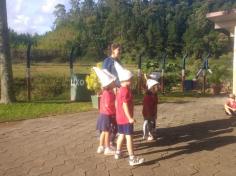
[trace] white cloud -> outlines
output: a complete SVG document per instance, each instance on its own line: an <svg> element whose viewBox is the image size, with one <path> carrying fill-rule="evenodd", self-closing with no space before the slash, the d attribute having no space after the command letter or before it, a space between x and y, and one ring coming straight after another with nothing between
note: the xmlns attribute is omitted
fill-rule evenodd
<svg viewBox="0 0 236 176"><path fill-rule="evenodd" d="M45 0L39 1L33 0L35 1L29 0L7 0L7 1L8 23L9 27L15 31L19 33L29 33L33 34L35 33L42 34L50 30L52 26L55 19L53 13L55 6L59 3L63 4L68 7L68 0Z"/></svg>
<svg viewBox="0 0 236 176"><path fill-rule="evenodd" d="M12 7L15 7L16 12L20 12L22 7L22 4L23 0L16 0L15 6ZM12 0L11 2L13 2Z"/></svg>
<svg viewBox="0 0 236 176"><path fill-rule="evenodd" d="M48 13L54 12L53 11L56 4L56 0L46 0L44 4L43 4L41 8L43 12Z"/></svg>
<svg viewBox="0 0 236 176"><path fill-rule="evenodd" d="M23 15L20 15L16 16L16 19L14 19L13 23L17 25L28 25L29 23L30 17Z"/></svg>
<svg viewBox="0 0 236 176"><path fill-rule="evenodd" d="M42 6L41 8L43 12L48 13L52 13L53 12L56 5L60 3L61 4L65 4L66 2L66 0L46 0Z"/></svg>

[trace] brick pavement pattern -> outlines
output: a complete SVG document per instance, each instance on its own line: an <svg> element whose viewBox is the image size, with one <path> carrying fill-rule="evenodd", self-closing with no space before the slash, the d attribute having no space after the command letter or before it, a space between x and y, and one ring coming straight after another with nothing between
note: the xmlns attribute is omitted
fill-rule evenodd
<svg viewBox="0 0 236 176"><path fill-rule="evenodd" d="M135 116L137 120L135 127L134 143L135 153L140 156L144 157L146 162L143 165L132 167L128 165L127 156L127 152L125 158L118 160L114 160L113 156L105 156L101 154L96 154L96 150L98 145L98 136L95 127L98 111L93 111L54 117L50 117L7 123L0 123L0 176L103 176L208 176L236 176L236 118L230 118L226 116L223 110L224 97L216 97L212 98L190 98L177 102L160 104L158 108L158 140L149 142L142 140L142 123L141 106L135 106Z"/></svg>

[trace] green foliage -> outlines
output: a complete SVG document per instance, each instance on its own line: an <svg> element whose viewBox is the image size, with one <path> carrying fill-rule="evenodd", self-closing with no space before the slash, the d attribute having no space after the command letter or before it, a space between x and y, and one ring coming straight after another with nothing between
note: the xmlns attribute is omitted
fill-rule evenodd
<svg viewBox="0 0 236 176"><path fill-rule="evenodd" d="M68 77L63 77L51 76L43 74L33 78L32 83L33 87L32 88L32 92L33 98L39 100L43 100L46 98L49 100L54 98L57 97L64 97L61 95L65 95L65 93L67 93L67 97L69 97L70 85L70 81ZM49 82L50 82L50 84L46 84Z"/></svg>
<svg viewBox="0 0 236 176"><path fill-rule="evenodd" d="M107 46L114 41L122 44L123 58L128 63L135 63L142 52L148 58L156 59L161 52L167 52L168 56L172 58L177 54L181 54L187 51L190 57L200 58L203 52L210 52L216 58L229 51L231 43L227 36L215 30L213 23L206 19L206 13L219 10L229 10L236 7L236 3L234 0L212 1L207 1L201 0L197 1L181 0L176 1L170 0L161 1L159 0L150 1L110 0L98 0L100 1L88 0L83 1L77 0L70 0L71 8L66 11L64 4L59 4L55 7L54 14L56 18L52 32L49 32L42 36L37 37L38 45L34 50L44 50L37 55L47 52L49 57L43 57L46 59L53 57L66 61L68 57L71 46L78 46L77 56L81 58L91 55L94 61L101 60L107 53ZM12 40L12 45L17 49L25 39L19 36L15 37L19 41Z"/></svg>
<svg viewBox="0 0 236 176"><path fill-rule="evenodd" d="M31 83L31 96L33 101L38 100L36 101L43 100L69 99L70 94L70 81L69 77L55 76L43 74L42 74L32 78ZM18 78L14 78L14 90L16 95L16 99L19 101L26 101L27 99L27 93L26 80L23 78L16 77Z"/></svg>
<svg viewBox="0 0 236 176"><path fill-rule="evenodd" d="M221 58L213 63L214 62L210 63L210 67L213 73L210 75L209 76L209 81L210 83L221 84L229 82L233 81L232 80L232 60L233 56L231 52L230 54L221 56Z"/></svg>
<svg viewBox="0 0 236 176"><path fill-rule="evenodd" d="M160 68L159 62L156 60L149 60L151 59L147 60L142 64L142 68L143 72L148 73L155 72L153 71L158 71Z"/></svg>
<svg viewBox="0 0 236 176"><path fill-rule="evenodd" d="M170 92L171 91L173 87L175 87L180 83L181 79L181 67L178 63L174 62L170 62L166 64L166 66L165 73L166 71L165 78L165 88L167 92Z"/></svg>

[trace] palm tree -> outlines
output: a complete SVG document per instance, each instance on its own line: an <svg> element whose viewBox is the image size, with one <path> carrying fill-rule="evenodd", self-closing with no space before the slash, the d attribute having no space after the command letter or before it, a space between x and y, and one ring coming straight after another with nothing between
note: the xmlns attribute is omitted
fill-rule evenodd
<svg viewBox="0 0 236 176"><path fill-rule="evenodd" d="M8 28L7 19L6 0L0 0L0 51L1 71L1 103L6 103L4 104L10 103L15 101L15 97L13 89L13 84L12 67L10 55L9 39Z"/></svg>

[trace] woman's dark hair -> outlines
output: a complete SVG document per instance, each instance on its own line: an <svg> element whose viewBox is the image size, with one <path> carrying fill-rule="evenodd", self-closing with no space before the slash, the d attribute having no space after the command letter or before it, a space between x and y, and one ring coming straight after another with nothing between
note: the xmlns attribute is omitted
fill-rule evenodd
<svg viewBox="0 0 236 176"><path fill-rule="evenodd" d="M109 47L110 54L112 54L112 51L118 48L122 49L121 48L121 45L117 43L112 43Z"/></svg>

